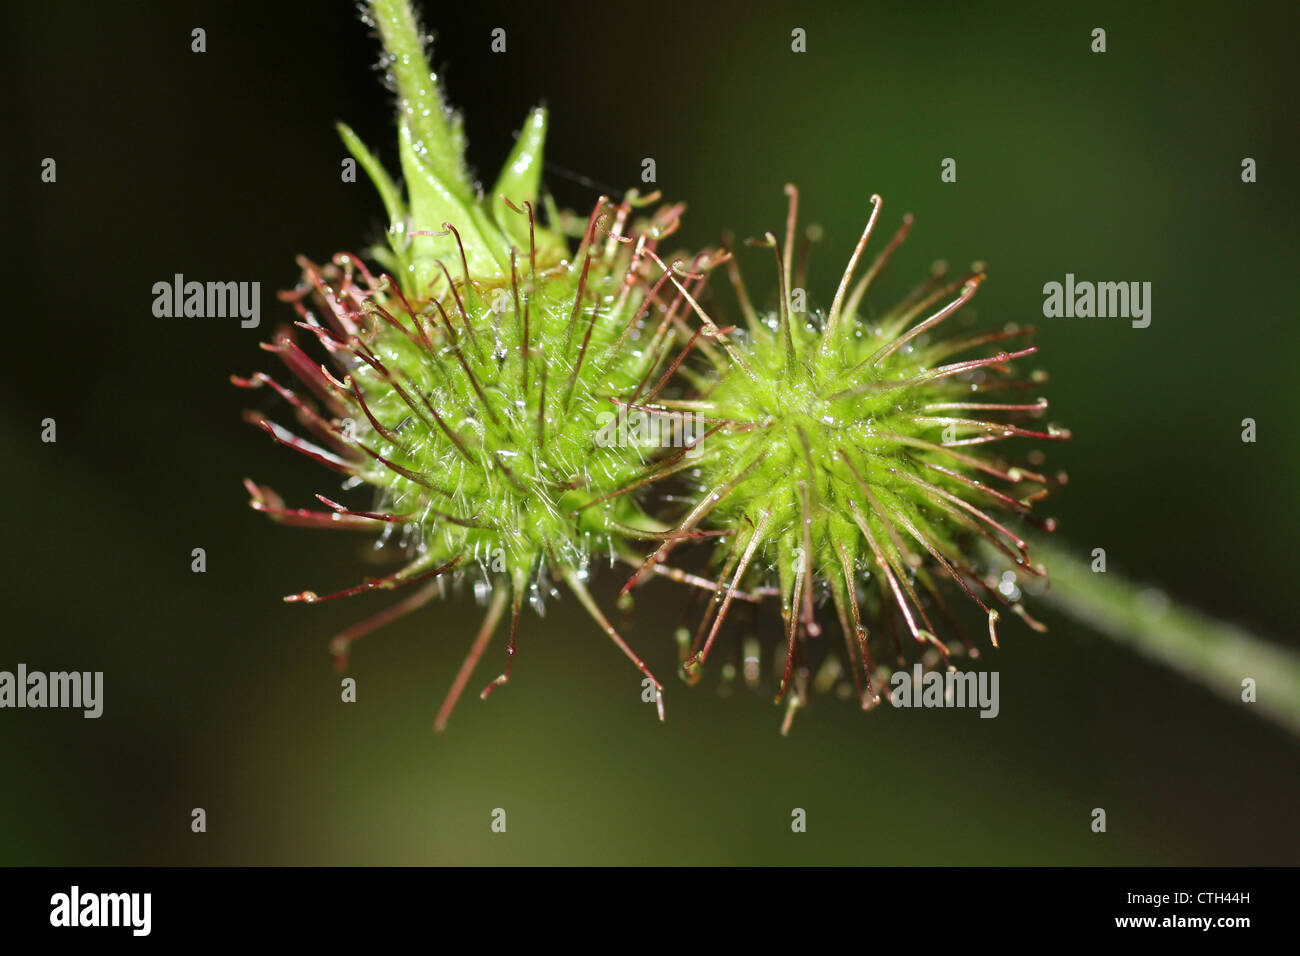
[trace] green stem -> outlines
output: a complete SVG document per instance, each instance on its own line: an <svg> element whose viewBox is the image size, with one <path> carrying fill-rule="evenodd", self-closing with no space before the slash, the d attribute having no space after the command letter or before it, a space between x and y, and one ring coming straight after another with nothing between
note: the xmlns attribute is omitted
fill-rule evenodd
<svg viewBox="0 0 1300 956"><path fill-rule="evenodd" d="M1243 679L1255 680L1256 701L1248 706L1300 737L1300 655L1258 637L1237 626L1217 620L1170 600L1163 592L1131 583L1112 572L1093 572L1090 564L1037 538L1030 551L1049 568L1052 586L1041 598L1083 624L1236 703L1242 703Z"/></svg>
<svg viewBox="0 0 1300 956"><path fill-rule="evenodd" d="M426 54L424 37L408 0L371 0L373 18L389 60L388 67L397 90L402 121L408 126L424 163L453 197L468 205L475 200L463 165L464 141L459 122L450 111L439 88L437 75L432 71Z"/></svg>
<svg viewBox="0 0 1300 956"><path fill-rule="evenodd" d="M508 276L509 252L507 239L480 201L465 164L465 141L461 120L449 107L429 60L427 37L422 33L409 0L371 0L368 10L384 46L386 66L398 96L399 159L407 196L405 210L396 205L395 188L385 173L372 171L378 161L343 134L354 154L374 178L392 214L395 208L405 221L394 225L394 251L402 274L399 280L409 296L423 301L449 275L453 275L463 255L465 270L475 278L491 280ZM506 182L512 187L520 184L527 200L536 192L533 157L514 157L524 171ZM531 125L522 148L540 150L544 138L545 114ZM472 287L464 294L473 299Z"/></svg>

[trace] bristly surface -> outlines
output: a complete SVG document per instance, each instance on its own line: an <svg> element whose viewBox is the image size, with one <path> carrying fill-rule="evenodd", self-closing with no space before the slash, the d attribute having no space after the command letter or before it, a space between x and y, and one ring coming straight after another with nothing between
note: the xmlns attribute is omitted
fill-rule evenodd
<svg viewBox="0 0 1300 956"><path fill-rule="evenodd" d="M584 583L598 558L637 563L644 552L631 542L668 533L637 503L641 489L680 465L659 455L655 436L634 431L600 441L605 420L654 389L677 346L684 299L658 274L656 246L676 229L681 208L668 205L647 216L638 211L658 199L630 193L620 204L601 198L584 227L569 235L539 185L547 121L545 110L532 110L490 194L480 194L465 165L462 123L448 107L428 59L428 39L403 0L374 0L362 13L383 41L386 78L396 97L402 189L349 128L339 126L344 142L377 189L389 214L388 246L370 254L387 271L376 275L356 255L340 254L323 267L302 259L303 281L283 296L300 318L266 344L298 381L291 389L263 373L233 380L238 387L272 389L295 415L301 434L250 411L247 417L279 441L343 476L344 490L367 486L373 495L363 510L318 494L321 508L291 509L269 488L247 481L252 507L285 524L373 531L406 561L399 571L329 595L303 590L286 601L316 603L373 590L411 589L400 602L337 635L331 646L341 666L356 639L443 594L447 580L470 578L489 610L434 724L441 730L507 607L511 613L509 658L505 670L482 695L508 680L524 601L538 610L561 580L644 677L642 695L663 714L660 684L603 615Z"/></svg>
<svg viewBox="0 0 1300 956"><path fill-rule="evenodd" d="M252 411L248 417L280 442L345 476L347 485L373 488L373 505L360 511L319 495L323 510L290 509L268 488L248 482L253 507L286 524L378 531L381 542L397 547L408 560L398 572L331 595L303 591L285 600L313 603L372 590L421 586L408 600L337 637L332 649L342 659L355 638L442 593L444 576L473 577L479 594L494 594L488 617L493 625L508 603L512 610L511 656L522 602L528 597L539 612L554 578L562 579L648 678L655 679L594 606L584 584L597 557L636 562L640 553L627 542L667 532L639 507L636 492L677 465L661 458L654 436L633 431L618 441L597 440L612 412L651 390L674 350L683 303L659 301L648 255L676 225L678 209L667 206L645 221L634 220L632 203L602 203L594 210L574 261L534 270L531 256L517 257L508 282L475 281L467 274L417 309L384 277L374 277L358 258L341 254L326 268L305 261L301 286L283 296L300 314L296 324L330 359L317 365L291 328L283 328L267 346L298 379L300 393L261 373L234 383L246 388L271 387L292 407L305 438ZM470 652L476 661L491 630Z"/></svg>
<svg viewBox="0 0 1300 956"><path fill-rule="evenodd" d="M683 675L697 681L738 592L779 594L786 631L785 661L777 701L788 698L787 721L808 696L808 640L822 637L816 606L826 594L844 633L844 651L863 708L879 702L873 658L887 632L898 661L903 660L899 631L950 664L950 651L931 615L943 616L969 653L977 653L949 611L944 591L961 591L987 614L989 639L996 647L1000 605L1040 629L1019 603L1017 592L983 576L973 543L983 541L1009 557L1025 575L1046 576L1002 511L1050 530L1055 522L1032 517L1031 506L1065 475L1051 477L998 455L1001 441L1014 438L1059 440L1069 433L1052 425L1028 427L1048 406L1032 393L1046 376L1016 377L1012 365L1037 351L1025 341L1035 330L1010 326L993 332L941 337L939 327L968 303L985 277L980 267L952 281L939 269L912 294L872 322L859 313L864 294L910 228L910 216L856 284L853 275L880 213L880 197L826 314L800 309L803 278L792 269L798 194L789 186L790 210L784 246L770 232L760 244L773 248L778 262L780 306L772 315L756 312L734 265L731 270L748 330L722 337L721 360L698 395L663 407L690 410L717 424L696 460L699 497L678 528L627 583L631 587L696 528L724 529L713 559L719 585L698 629L683 647ZM715 322L693 301L704 328L717 330Z"/></svg>

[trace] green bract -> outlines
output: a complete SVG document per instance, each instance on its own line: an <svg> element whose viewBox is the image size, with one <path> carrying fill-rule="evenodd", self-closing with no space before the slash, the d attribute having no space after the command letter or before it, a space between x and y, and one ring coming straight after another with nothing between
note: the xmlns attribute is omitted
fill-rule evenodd
<svg viewBox="0 0 1300 956"><path fill-rule="evenodd" d="M365 18L378 31L385 49L382 64L397 95L400 165L406 188L405 198L385 170L348 126L339 124L344 143L378 188L390 218L389 237L391 252L376 257L397 278L408 297L421 302L445 283L442 264L454 264L462 257L474 280L509 281L511 249L534 249L537 261L551 265L566 251L563 235L510 211L507 198L520 210L524 202L535 203L539 188L546 128L546 112L539 107L528 116L513 150L488 196L477 196L464 163L465 141L459 116L448 107L428 62L425 39L407 5L397 0L377 0ZM447 224L455 225L460 242L446 230Z"/></svg>

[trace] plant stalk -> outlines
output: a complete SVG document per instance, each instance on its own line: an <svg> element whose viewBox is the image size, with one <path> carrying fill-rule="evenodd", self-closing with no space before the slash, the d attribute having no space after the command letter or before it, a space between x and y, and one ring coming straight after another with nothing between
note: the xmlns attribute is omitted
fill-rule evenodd
<svg viewBox="0 0 1300 956"><path fill-rule="evenodd" d="M1051 587L1040 596L1043 601L1099 633L1213 691L1226 700L1248 707L1300 738L1300 654L1254 635L1240 627L1214 618L1173 601L1159 589L1133 584L1114 572L1094 572L1089 562L1080 560L1067 551L1036 538L1030 549L1050 569ZM1243 699L1247 677L1255 681L1255 702L1245 703Z"/></svg>

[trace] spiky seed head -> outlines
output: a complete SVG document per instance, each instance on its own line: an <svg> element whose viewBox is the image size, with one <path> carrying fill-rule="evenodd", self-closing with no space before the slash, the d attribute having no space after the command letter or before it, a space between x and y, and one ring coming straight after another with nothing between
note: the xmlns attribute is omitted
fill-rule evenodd
<svg viewBox="0 0 1300 956"><path fill-rule="evenodd" d="M1026 542L998 512L1007 512L1050 530L1055 524L1030 515L1032 504L1064 476L1050 477L997 454L1004 439L1059 440L1069 435L1057 426L1026 427L1045 413L1047 401L1033 394L1045 376L1016 377L1012 364L1032 356L1031 327L941 336L938 327L966 305L985 277L981 267L953 280L942 267L903 301L870 322L859 312L864 293L910 227L910 218L851 290L855 267L880 213L880 197L827 313L796 308L791 260L797 194L790 186L791 206L785 251L770 233L763 243L777 252L780 307L762 316L751 308L742 283L738 286L749 329L732 336L723 353L727 361L693 406L720 424L697 458L700 501L681 526L726 529L714 562L719 571L718 590L698 632L683 654L685 677L696 680L737 594L770 586L779 594L789 640L779 699L789 690L792 672L806 684L805 641L822 633L815 604L827 593L845 634L847 652L863 707L874 704L872 649L888 626L950 658L932 614L948 615L942 582L966 594L987 613L989 638L996 645L997 605L1006 606L1038 628L1022 607L983 578L977 543L1007 555L1024 574L1043 576L1046 571L1030 559ZM650 558L651 564L667 554L666 546ZM804 699L802 683L791 701Z"/></svg>
<svg viewBox="0 0 1300 956"><path fill-rule="evenodd" d="M342 136L377 185L392 217L389 248L376 256L391 272L373 273L359 257L342 253L323 267L302 259L303 281L283 296L299 316L267 345L298 381L292 389L263 373L233 381L244 388L272 388L293 412L304 436L251 411L247 416L277 440L343 475L345 488L369 487L370 503L351 507L319 494L323 509L291 509L269 488L247 481L253 507L286 524L374 531L406 561L399 571L332 594L303 591L285 599L310 604L370 591L421 586L398 604L340 634L331 646L341 665L356 638L442 594L446 578L472 577L489 606L487 619L437 720L441 727L506 606L511 608L511 662L524 597L540 612L554 580L562 580L659 693L662 687L598 609L584 585L595 557L637 561L630 540L667 531L638 506L637 491L659 476L656 435L631 430L603 442L604 425L651 386L675 345L677 320L657 297L658 242L676 229L680 206L644 212L656 196L598 201L572 254L553 214L543 223L536 208L546 122L543 110L532 112L492 194L481 197L468 185L458 121L447 112L425 58L424 42L404 3L375 3L374 18L389 54L399 101L400 153L407 186L405 196L346 126ZM509 677L509 667L483 694Z"/></svg>

